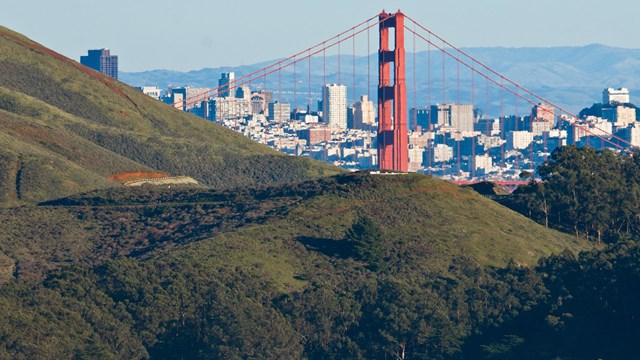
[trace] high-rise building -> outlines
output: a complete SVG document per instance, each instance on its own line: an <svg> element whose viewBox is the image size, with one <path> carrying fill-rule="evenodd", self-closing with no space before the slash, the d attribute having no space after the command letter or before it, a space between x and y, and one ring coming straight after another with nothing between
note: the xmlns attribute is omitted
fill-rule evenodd
<svg viewBox="0 0 640 360"><path fill-rule="evenodd" d="M268 118L270 121L281 122L290 120L291 107L289 103L281 103L277 101L276 102L272 102L268 104Z"/></svg>
<svg viewBox="0 0 640 360"><path fill-rule="evenodd" d="M354 121L355 121L355 107L353 106L348 106L347 109L347 128L350 129L356 129Z"/></svg>
<svg viewBox="0 0 640 360"><path fill-rule="evenodd" d="M411 130L415 131L418 126L423 129L430 130L430 124L429 120L430 118L429 114L430 110L428 107L419 107L417 108L411 108L409 111L409 121L408 126Z"/></svg>
<svg viewBox="0 0 640 360"><path fill-rule="evenodd" d="M423 161L424 147L409 145L408 154L408 161L410 165L408 166L412 167L412 171L417 171L422 165Z"/></svg>
<svg viewBox="0 0 640 360"><path fill-rule="evenodd" d="M218 82L218 89L219 97L230 97L231 94L235 95L235 76L234 72L228 72L226 73L222 73L220 78Z"/></svg>
<svg viewBox="0 0 640 360"><path fill-rule="evenodd" d="M506 135L506 141L508 149L520 150L525 149L532 143L533 139L533 133L526 131L509 131Z"/></svg>
<svg viewBox="0 0 640 360"><path fill-rule="evenodd" d="M181 108L185 111L191 110L201 102L206 100L208 96L210 89L206 88L194 88L188 86L184 87L174 88L169 89L166 100L169 104L173 104L177 108Z"/></svg>
<svg viewBox="0 0 640 360"><path fill-rule="evenodd" d="M545 105L541 103L536 105L532 109L532 116L535 120L540 121L545 121L549 123L551 128L554 125L555 119L554 107L549 105Z"/></svg>
<svg viewBox="0 0 640 360"><path fill-rule="evenodd" d="M235 91L235 97L239 99L251 100L251 91L248 85L241 85L243 86L238 86Z"/></svg>
<svg viewBox="0 0 640 360"><path fill-rule="evenodd" d="M620 105L615 105L611 107L602 107L602 117L613 123L623 125L627 125L636 122L636 108L628 107Z"/></svg>
<svg viewBox="0 0 640 360"><path fill-rule="evenodd" d="M461 132L466 131L473 131L474 129L475 116L473 106L472 104L444 104L442 105L433 105L431 108L431 119L432 123L440 127L448 127L453 128Z"/></svg>
<svg viewBox="0 0 640 360"><path fill-rule="evenodd" d="M244 99L239 99L232 97L215 97L207 102L208 105L207 118L214 121L220 121L243 118L251 114L251 104L250 100Z"/></svg>
<svg viewBox="0 0 640 360"><path fill-rule="evenodd" d="M372 101L368 99L368 95L362 95L359 101L354 104L355 111L354 126L355 129L363 129L364 127L368 127L374 124L376 114L374 105Z"/></svg>
<svg viewBox="0 0 640 360"><path fill-rule="evenodd" d="M324 122L328 125L334 127L345 129L347 128L347 89L345 85L331 84L326 84L323 89L323 114Z"/></svg>
<svg viewBox="0 0 640 360"><path fill-rule="evenodd" d="M616 102L616 103L625 104L630 102L629 93L629 89L620 87L622 88L617 89L609 88L603 90L603 105L607 105Z"/></svg>
<svg viewBox="0 0 640 360"><path fill-rule="evenodd" d="M251 109L252 114L266 114L267 110L265 104L266 104L265 99L264 93L254 92L251 95Z"/></svg>
<svg viewBox="0 0 640 360"><path fill-rule="evenodd" d="M80 61L81 64L107 75L115 79L118 79L118 55L111 55L109 49L103 48L104 49L88 50L88 56L81 56Z"/></svg>

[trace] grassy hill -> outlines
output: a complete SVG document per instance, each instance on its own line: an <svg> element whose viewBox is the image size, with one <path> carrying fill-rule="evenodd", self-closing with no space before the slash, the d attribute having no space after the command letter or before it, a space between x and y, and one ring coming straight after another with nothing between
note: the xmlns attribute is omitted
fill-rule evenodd
<svg viewBox="0 0 640 360"><path fill-rule="evenodd" d="M455 257L466 257L483 266L504 266L511 260L522 266L533 265L541 257L567 249L575 253L586 248L586 243L576 241L575 237L541 227L532 221L468 189L422 175L407 175L389 176L355 173L278 187L236 189L228 191L183 187L177 190L150 187L101 190L43 203L37 207L12 208L1 211L0 250L15 261L14 274L18 277L42 277L50 269L69 262L81 261L96 264L108 258L123 256L141 256L216 237L239 243L254 244L246 250L236 249L235 254L222 255L218 261L233 264L238 256L251 262L269 263L263 252L252 246L266 246L263 250L284 256L294 248L305 249L305 257L314 254L323 258L347 259L353 256L343 238L345 233L359 217L373 218L382 228L386 250L385 261L394 272L412 271L441 271L448 268ZM281 281L295 283L292 273L289 278Z"/></svg>
<svg viewBox="0 0 640 360"><path fill-rule="evenodd" d="M1 26L0 29L0 204L10 205L38 202L89 190L116 186L106 179L111 173L140 170L157 170L174 175L190 176L208 185L221 188L297 181L340 172L337 168L321 163L283 155L220 126L169 107L124 84L87 68Z"/></svg>
<svg viewBox="0 0 640 360"><path fill-rule="evenodd" d="M503 313L493 303L500 284L485 269L513 264L534 265L539 257L563 251L577 252L591 247L570 236L543 227L467 189L422 175L387 176L353 173L283 186L236 189L231 191L196 188L162 188L152 187L104 189L31 206L0 210L0 274L5 285L0 288L0 305L11 314L24 313L24 318L9 316L2 324L23 329L5 345L5 355L26 354L33 358L45 354L65 355L95 351L94 346L113 356L167 357L171 354L232 357L250 356L251 351L295 358L306 355L324 357L327 351L311 347L322 343L322 339L311 340L314 328L328 326L326 347L336 346L342 316L354 317L346 328L358 328L354 322L370 323L364 308L378 303L366 293L390 285L428 302L422 310L404 304L401 309L425 316L425 311L442 311L448 326L429 322L460 341L472 332L472 316L467 314L472 303L480 303L494 310L481 316L485 320ZM375 270L355 255L352 244L344 238L349 228L362 217L371 217L379 227L384 244L383 267ZM349 332L340 335L345 356L369 341ZM475 282L497 289L470 295ZM60 327L73 330L63 343L56 340ZM32 334L41 334L41 347L31 348ZM448 305L453 291L469 297ZM224 347L225 341L239 342L236 350ZM108 337L120 339L119 349L109 342ZM249 337L248 328L256 329ZM462 322L454 327L450 321ZM52 311L60 316L46 315Z"/></svg>

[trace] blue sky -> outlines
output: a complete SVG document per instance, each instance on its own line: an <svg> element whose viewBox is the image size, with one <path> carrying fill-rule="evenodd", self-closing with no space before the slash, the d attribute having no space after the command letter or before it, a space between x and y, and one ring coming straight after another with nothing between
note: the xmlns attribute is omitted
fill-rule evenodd
<svg viewBox="0 0 640 360"><path fill-rule="evenodd" d="M109 48L120 57L120 71L139 71L155 69L189 70L229 65L249 64L288 56L326 39L380 12L383 8L390 12L399 9L458 47L504 46L508 47L549 46L576 46L594 43L630 48L640 48L640 30L636 27L640 4L637 0L618 0L615 8L600 0L545 0L529 1L507 0L388 1L372 0L330 0L310 1L298 0L246 1L192 0L110 0L102 3L89 0L4 0L0 10L0 23L76 60L90 48Z"/></svg>

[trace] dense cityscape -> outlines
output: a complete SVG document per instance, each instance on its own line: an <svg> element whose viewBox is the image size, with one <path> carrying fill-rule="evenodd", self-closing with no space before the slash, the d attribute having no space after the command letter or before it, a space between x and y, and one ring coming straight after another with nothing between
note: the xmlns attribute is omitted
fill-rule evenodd
<svg viewBox="0 0 640 360"><path fill-rule="evenodd" d="M521 170L533 170L544 161L556 147L571 144L582 146L588 145L597 149L640 145L640 124L637 120L636 108L630 101L628 88L606 88L602 94L602 105L577 118L557 113L554 107L542 103L532 106L528 115L505 115L497 117L484 114L473 104L428 104L408 109L408 145L409 171L430 174L452 179L518 179ZM313 106L298 107L282 100L270 90L251 89L248 85L237 85L233 71L221 74L217 88L176 87L165 90L155 86L138 87L142 92L175 107L223 125L287 154L309 157L349 169L359 170L377 168L377 104L366 95L361 95L356 103L347 102L347 86L342 84L327 84L318 92L322 95ZM89 56L81 58L82 63L117 78L117 56L111 56L107 49L89 51Z"/></svg>

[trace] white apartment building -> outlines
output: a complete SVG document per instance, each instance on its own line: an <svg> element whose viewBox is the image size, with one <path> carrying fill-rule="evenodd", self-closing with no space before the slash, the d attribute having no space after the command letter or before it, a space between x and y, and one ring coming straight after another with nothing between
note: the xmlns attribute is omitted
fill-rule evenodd
<svg viewBox="0 0 640 360"><path fill-rule="evenodd" d="M592 116L588 116L583 123L573 127L573 138L577 141L586 136L609 136L613 131L613 124L605 119L597 117Z"/></svg>
<svg viewBox="0 0 640 360"><path fill-rule="evenodd" d="M520 150L525 149L532 143L533 139L533 133L528 131L509 131L507 134L507 149L513 149Z"/></svg>
<svg viewBox="0 0 640 360"><path fill-rule="evenodd" d="M613 102L622 103L622 104L630 102L629 91L627 88L622 87L617 89L610 88L604 89L603 94L603 105L611 104Z"/></svg>
<svg viewBox="0 0 640 360"><path fill-rule="evenodd" d="M423 147L415 146L410 146L408 150L408 162L410 163L417 164L421 165L423 161L424 148Z"/></svg>
<svg viewBox="0 0 640 360"><path fill-rule="evenodd" d="M154 98L159 101L161 94L162 90L158 87L154 86L142 86L136 88L145 94Z"/></svg>
<svg viewBox="0 0 640 360"><path fill-rule="evenodd" d="M345 85L331 84L326 84L323 89L323 110L324 122L329 126L343 129L347 129L347 88Z"/></svg>
<svg viewBox="0 0 640 360"><path fill-rule="evenodd" d="M375 123L376 111L373 102L369 99L367 95L362 95L359 101L354 104L355 111L354 124L354 129L362 129L363 127L367 127Z"/></svg>
<svg viewBox="0 0 640 360"><path fill-rule="evenodd" d="M433 149L433 160L435 163L440 162L445 162L450 161L453 157L453 148L444 144L437 144Z"/></svg>
<svg viewBox="0 0 640 360"><path fill-rule="evenodd" d="M477 171L479 170L483 170L486 172L490 172L493 166L493 162L491 156L487 155L489 154L486 154L482 155L476 155L476 156L472 158L472 164L473 170Z"/></svg>
<svg viewBox="0 0 640 360"><path fill-rule="evenodd" d="M602 117L613 123L618 124L623 124L618 126L625 126L632 123L636 121L636 109L634 108L622 106L617 106L610 108L602 108Z"/></svg>

